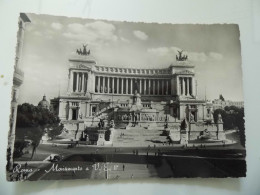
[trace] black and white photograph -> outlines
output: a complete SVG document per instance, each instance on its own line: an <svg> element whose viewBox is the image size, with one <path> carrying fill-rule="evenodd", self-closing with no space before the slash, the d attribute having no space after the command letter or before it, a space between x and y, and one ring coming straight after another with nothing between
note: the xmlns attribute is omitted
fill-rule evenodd
<svg viewBox="0 0 260 195"><path fill-rule="evenodd" d="M11 103L10 126L7 150L6 177L8 181L69 180L76 179L131 180L147 178L210 178L245 177L247 170L246 162L244 106L240 33L239 24L182 24L115 21L26 13L20 13L17 28L17 40Z"/></svg>

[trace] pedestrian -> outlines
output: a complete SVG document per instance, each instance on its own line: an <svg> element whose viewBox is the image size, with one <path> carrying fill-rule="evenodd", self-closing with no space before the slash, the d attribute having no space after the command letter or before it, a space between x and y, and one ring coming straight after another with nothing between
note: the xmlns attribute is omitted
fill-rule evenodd
<svg viewBox="0 0 260 195"><path fill-rule="evenodd" d="M133 173L131 176L131 179L133 179Z"/></svg>
<svg viewBox="0 0 260 195"><path fill-rule="evenodd" d="M125 165L123 163L123 172L125 169Z"/></svg>

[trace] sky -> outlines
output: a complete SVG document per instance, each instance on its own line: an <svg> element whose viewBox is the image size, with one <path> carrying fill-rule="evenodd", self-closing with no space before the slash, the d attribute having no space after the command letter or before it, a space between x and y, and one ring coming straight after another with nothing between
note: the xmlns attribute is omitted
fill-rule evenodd
<svg viewBox="0 0 260 195"><path fill-rule="evenodd" d="M175 62L177 51L182 49L189 56L189 60L195 65L195 75L198 86L198 97L202 99L206 98L209 100L217 99L221 93L226 100L243 101L241 58L241 50L239 36L239 29L238 25L232 24L174 24L140 23L85 19L45 15L27 14L31 21L26 25L24 39L23 51L20 64L20 68L24 73L24 81L20 89L19 102L20 104L25 102L37 105L45 93L48 100L66 93L68 81L68 70L69 66L68 59L75 54L76 49L82 48L82 44L88 44L91 54L96 60L98 65L117 67L148 68L166 68Z"/></svg>

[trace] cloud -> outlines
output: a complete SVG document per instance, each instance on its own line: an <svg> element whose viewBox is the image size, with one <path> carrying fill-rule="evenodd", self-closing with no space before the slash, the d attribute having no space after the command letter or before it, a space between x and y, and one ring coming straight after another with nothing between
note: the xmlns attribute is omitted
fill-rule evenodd
<svg viewBox="0 0 260 195"><path fill-rule="evenodd" d="M59 23L53 23L52 22L51 27L56 30L61 30L63 27L63 25Z"/></svg>
<svg viewBox="0 0 260 195"><path fill-rule="evenodd" d="M199 52L188 52L188 56L191 61L202 62L206 61L208 58L208 57L205 53L201 52L197 53Z"/></svg>
<svg viewBox="0 0 260 195"><path fill-rule="evenodd" d="M101 21L95 21L95 22L83 24L75 23L70 24L67 26L67 30L63 33L63 36L69 39L71 39L75 41L85 41L89 43L102 42L118 41L118 37L114 34L116 29L114 25Z"/></svg>
<svg viewBox="0 0 260 195"><path fill-rule="evenodd" d="M42 32L36 31L32 33L35 35L38 36L43 36Z"/></svg>
<svg viewBox="0 0 260 195"><path fill-rule="evenodd" d="M147 53L153 55L153 56L162 57L169 60L175 59L175 56L180 54L177 52L182 50L183 49L176 47L159 47L157 48L148 48ZM209 60L222 60L223 57L222 54L211 52L207 54L203 52L195 52L183 51L183 55L188 55L188 59L192 61L199 62L203 62Z"/></svg>
<svg viewBox="0 0 260 195"><path fill-rule="evenodd" d="M217 60L222 60L223 59L223 55L218 53L212 52L210 52L209 55L212 59Z"/></svg>
<svg viewBox="0 0 260 195"><path fill-rule="evenodd" d="M120 40L126 43L129 43L131 41L123 37L120 37Z"/></svg>
<svg viewBox="0 0 260 195"><path fill-rule="evenodd" d="M69 24L68 27L69 32L77 34L75 33L83 33L84 29L84 25L77 23L71 23L73 24Z"/></svg>
<svg viewBox="0 0 260 195"><path fill-rule="evenodd" d="M156 48L148 48L147 52L148 50L148 54L149 53L153 55L162 56L160 57L165 56L163 57L170 55L174 55L178 53L178 50L181 51L181 49L176 47L160 47Z"/></svg>
<svg viewBox="0 0 260 195"><path fill-rule="evenodd" d="M148 35L141 31L135 30L137 31L133 31L133 33L138 39L143 40L147 40L148 39Z"/></svg>

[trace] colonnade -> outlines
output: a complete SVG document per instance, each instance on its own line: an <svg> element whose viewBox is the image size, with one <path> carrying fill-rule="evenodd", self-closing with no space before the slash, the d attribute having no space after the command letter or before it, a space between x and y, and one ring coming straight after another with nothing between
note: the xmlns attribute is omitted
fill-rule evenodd
<svg viewBox="0 0 260 195"><path fill-rule="evenodd" d="M73 92L83 92L83 93L87 91L87 85L88 77L88 73L80 72L72 72L72 78L70 78L72 83L72 88Z"/></svg>
<svg viewBox="0 0 260 195"><path fill-rule="evenodd" d="M146 78L130 78L114 77L100 76L96 76L95 79L95 92L97 93L101 93L122 94L134 94L135 90L137 90L140 94L147 95L170 95L171 91L171 80L167 78L152 78L154 79Z"/></svg>
<svg viewBox="0 0 260 195"><path fill-rule="evenodd" d="M193 79L192 77L179 77L179 95L189 96L190 95L194 95Z"/></svg>

